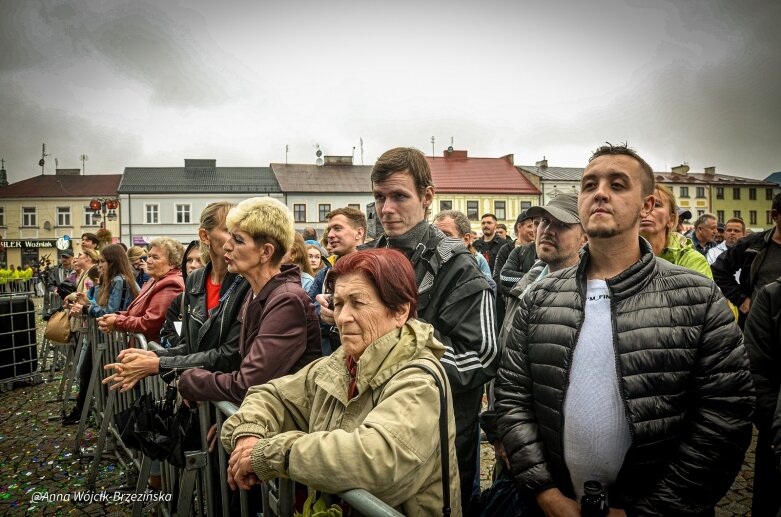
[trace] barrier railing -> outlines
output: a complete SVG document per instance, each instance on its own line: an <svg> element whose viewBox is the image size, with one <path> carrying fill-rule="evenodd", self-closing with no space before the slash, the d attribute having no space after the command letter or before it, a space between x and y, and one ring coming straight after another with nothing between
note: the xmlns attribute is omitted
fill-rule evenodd
<svg viewBox="0 0 781 517"><path fill-rule="evenodd" d="M132 390L122 393L109 389L101 383L106 374L103 367L115 360L121 350L128 347L131 339L135 347L147 350L155 350L161 348L157 343L150 343L140 334L130 335L124 332L100 333L94 320L89 319L87 327L88 352L93 354L93 367L86 398L74 444L74 452L80 452L87 421L91 408L95 408L96 422L100 430L89 467L86 489L94 490L101 461L105 453L112 453L126 469L138 472L134 493L144 494L152 467L152 460L139 452L128 448L123 442L114 422L114 415L128 408L142 393L150 393L158 400L164 397L166 385L158 375L148 376ZM231 490L227 481L228 454L219 442L212 456L208 453L207 433L212 424L216 424L218 438L225 419L234 414L238 409L236 405L224 401L220 402L200 403L199 412L202 443L201 450L187 451L185 469L179 469L165 462L161 463L162 494L173 494L170 503L156 507L163 516L206 515L210 517L236 514L231 505ZM292 517L294 503L294 481L277 479L261 484L264 517ZM352 489L336 495L348 503L353 510L363 515L396 517L403 515L363 489ZM239 511L241 516L250 516L250 492L239 490ZM143 501L135 501L132 510L133 516L141 516L145 509ZM217 462L217 476L210 462ZM115 447L107 447L110 438Z"/></svg>

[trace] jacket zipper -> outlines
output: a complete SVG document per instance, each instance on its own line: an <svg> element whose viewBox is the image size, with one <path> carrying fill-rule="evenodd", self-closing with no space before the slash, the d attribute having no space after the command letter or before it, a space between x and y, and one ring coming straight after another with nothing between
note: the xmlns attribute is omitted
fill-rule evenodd
<svg viewBox="0 0 781 517"><path fill-rule="evenodd" d="M616 375L616 380L624 409L625 419L627 422L631 438L632 445L635 440L635 431L629 416L629 409L622 383L622 376L620 364L617 336L617 331L616 308L614 304L614 294L609 283L607 287L610 294L610 312L612 332L612 341L614 352L614 359Z"/></svg>

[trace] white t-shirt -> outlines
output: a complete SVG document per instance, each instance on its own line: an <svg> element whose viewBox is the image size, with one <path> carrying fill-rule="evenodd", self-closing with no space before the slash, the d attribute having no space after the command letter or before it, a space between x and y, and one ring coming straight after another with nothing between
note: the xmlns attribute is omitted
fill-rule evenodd
<svg viewBox="0 0 781 517"><path fill-rule="evenodd" d="M587 285L584 322L573 354L568 388L564 404L564 456L579 502L583 495L584 481L595 480L608 487L614 483L631 443L631 436L619 387L610 310L610 297L606 282L602 280L588 280Z"/></svg>

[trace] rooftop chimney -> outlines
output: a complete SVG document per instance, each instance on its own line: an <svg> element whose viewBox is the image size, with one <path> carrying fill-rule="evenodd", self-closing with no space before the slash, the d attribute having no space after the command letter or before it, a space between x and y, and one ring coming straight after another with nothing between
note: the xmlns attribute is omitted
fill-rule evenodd
<svg viewBox="0 0 781 517"><path fill-rule="evenodd" d="M468 150L456 150L450 147L443 151L443 157L449 159L468 159Z"/></svg>
<svg viewBox="0 0 781 517"><path fill-rule="evenodd" d="M506 160L509 164L514 166L514 154L509 154L502 157L502 158Z"/></svg>
<svg viewBox="0 0 781 517"><path fill-rule="evenodd" d="M76 176L81 175L81 169L75 168L77 169L69 169L57 168L56 171L56 175L59 176Z"/></svg>
<svg viewBox="0 0 781 517"><path fill-rule="evenodd" d="M672 173L675 174L681 175L685 175L687 174L689 170L689 166L685 164L681 164L681 165L673 167L672 168Z"/></svg>
<svg viewBox="0 0 781 517"><path fill-rule="evenodd" d="M535 165L539 168L547 168L548 166L548 162L546 158L544 156L543 159L541 161L537 161Z"/></svg>
<svg viewBox="0 0 781 517"><path fill-rule="evenodd" d="M185 164L184 167L187 168L216 168L216 159L184 159Z"/></svg>
<svg viewBox="0 0 781 517"><path fill-rule="evenodd" d="M324 165L329 166L353 166L353 156L329 156L327 155L323 157L324 159Z"/></svg>
<svg viewBox="0 0 781 517"><path fill-rule="evenodd" d="M715 166L710 166L712 167L705 167L704 169L704 173L707 175L714 175L716 174L716 170Z"/></svg>

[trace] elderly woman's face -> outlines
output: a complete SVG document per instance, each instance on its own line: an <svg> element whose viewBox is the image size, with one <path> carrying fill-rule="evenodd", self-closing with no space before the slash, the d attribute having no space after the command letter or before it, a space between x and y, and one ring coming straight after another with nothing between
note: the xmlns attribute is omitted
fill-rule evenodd
<svg viewBox="0 0 781 517"><path fill-rule="evenodd" d="M395 328L400 328L406 320L406 314L394 314L381 300L374 284L361 274L353 274L338 278L335 284L333 297L334 317L340 333L341 345L344 349L346 354L357 360L366 348L372 343Z"/></svg>
<svg viewBox="0 0 781 517"><path fill-rule="evenodd" d="M148 275L156 280L161 278L173 268L169 262L169 257L167 252L165 249L154 246L148 251L147 270Z"/></svg>
<svg viewBox="0 0 781 517"><path fill-rule="evenodd" d="M254 240L251 235L242 230L234 228L230 233L230 237L223 246L225 253L225 260L228 271L232 273L243 274L261 265L261 249L256 245Z"/></svg>

